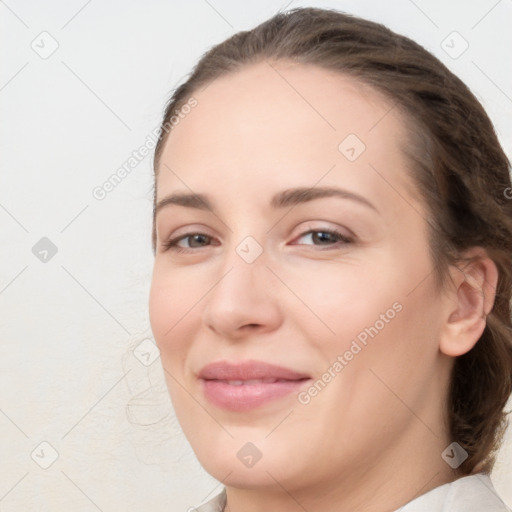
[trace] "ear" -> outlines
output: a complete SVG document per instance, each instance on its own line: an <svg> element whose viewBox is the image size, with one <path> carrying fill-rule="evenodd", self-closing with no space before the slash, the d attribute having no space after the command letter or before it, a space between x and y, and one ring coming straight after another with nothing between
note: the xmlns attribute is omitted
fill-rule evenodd
<svg viewBox="0 0 512 512"><path fill-rule="evenodd" d="M480 338L486 326L486 318L492 309L494 303L498 278L498 271L496 265L483 248L475 247L464 254L465 257L475 258L469 263L453 266L449 269L453 284L449 290L446 305L446 319L442 329L440 341L440 349L442 353L454 357L464 354L471 350Z"/></svg>

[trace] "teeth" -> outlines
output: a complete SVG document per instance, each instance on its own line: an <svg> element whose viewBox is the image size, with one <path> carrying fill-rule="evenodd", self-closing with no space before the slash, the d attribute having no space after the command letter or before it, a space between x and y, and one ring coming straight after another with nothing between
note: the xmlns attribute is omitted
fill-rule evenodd
<svg viewBox="0 0 512 512"><path fill-rule="evenodd" d="M278 381L281 381L281 379L269 378L266 378L262 379L252 379L244 381L242 380L237 380L223 381L226 382L230 385L236 386L247 385L254 385L262 383L274 383Z"/></svg>

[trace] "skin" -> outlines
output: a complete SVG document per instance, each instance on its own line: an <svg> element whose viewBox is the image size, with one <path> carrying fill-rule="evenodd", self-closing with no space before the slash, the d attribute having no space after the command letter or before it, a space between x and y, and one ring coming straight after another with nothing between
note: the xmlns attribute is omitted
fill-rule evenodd
<svg viewBox="0 0 512 512"><path fill-rule="evenodd" d="M151 323L175 411L187 438L204 468L227 487L228 508L231 512L296 511L393 511L422 493L458 477L440 456L451 441L443 418L453 357L469 351L485 328L485 316L493 306L497 269L481 248L472 250L478 260L464 269L450 268L451 281L443 292L435 289L427 241L426 208L418 199L408 173L409 163L398 145L407 139L408 127L395 108L376 91L343 75L311 66L261 62L219 79L194 94L198 104L172 131L162 152L157 182L157 202L174 191L209 195L214 212L170 204L157 213L157 246L149 303ZM308 404L299 403L296 392L248 412L229 412L206 401L196 374L211 361L263 360L307 373L317 380L344 354L359 333L376 322L396 302L403 307ZM345 198L327 197L276 210L269 205L273 194L292 187L318 187L335 186L360 194L378 210ZM337 147L352 132L367 146L355 161L349 161ZM235 249L246 236L255 238L264 252L250 264L243 260ZM255 444L263 456L252 468L242 464L236 453L248 442ZM201 232L207 238L182 238L178 245L190 252L167 251L161 244L170 238ZM317 232L334 229L353 239L349 244L335 237L322 241Z"/></svg>

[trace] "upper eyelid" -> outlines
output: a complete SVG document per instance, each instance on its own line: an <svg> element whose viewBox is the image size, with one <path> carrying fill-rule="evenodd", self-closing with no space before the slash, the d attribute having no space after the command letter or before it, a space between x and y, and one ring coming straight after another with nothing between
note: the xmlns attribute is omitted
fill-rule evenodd
<svg viewBox="0 0 512 512"><path fill-rule="evenodd" d="M330 227L325 224L320 226L314 226L313 223L328 223L333 221L323 220L307 220L299 222L299 225L306 223L308 227L303 227L296 236L305 234L310 231L342 231L344 230L348 232L345 236L350 237L356 237L352 230L344 226L342 227L337 226ZM188 229L182 235L174 235L171 237L167 237L167 240L180 238L196 234L202 234L210 237L215 238L215 235L208 233L209 229L201 227L190 227L188 224L175 229L173 232L177 232L181 229Z"/></svg>

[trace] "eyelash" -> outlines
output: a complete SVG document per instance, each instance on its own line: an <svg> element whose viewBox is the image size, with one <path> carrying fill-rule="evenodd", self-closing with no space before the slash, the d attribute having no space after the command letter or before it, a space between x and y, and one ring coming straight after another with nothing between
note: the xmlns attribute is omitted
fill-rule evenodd
<svg viewBox="0 0 512 512"><path fill-rule="evenodd" d="M179 241L198 235L203 236L209 239L214 238L205 233L197 232L192 232L171 239L162 243L165 252L171 250L180 253L192 253L201 248L202 247L192 248L184 248L177 245ZM353 242L353 240L336 230L324 229L307 230L298 236L299 239L306 235L314 233L326 233L336 237L345 244L349 244ZM321 249L319 250L330 250L331 248ZM318 247L322 246L316 245Z"/></svg>

